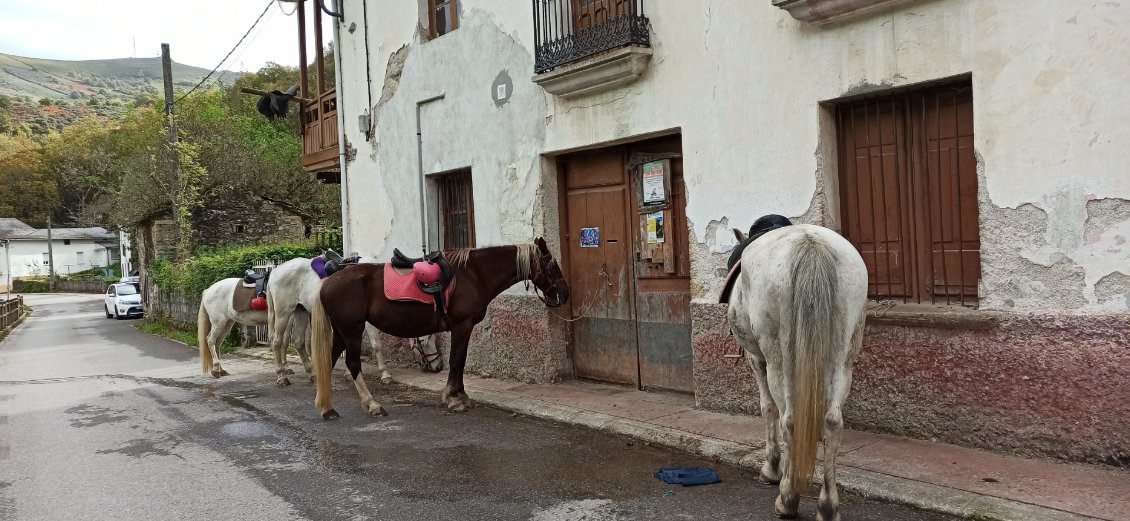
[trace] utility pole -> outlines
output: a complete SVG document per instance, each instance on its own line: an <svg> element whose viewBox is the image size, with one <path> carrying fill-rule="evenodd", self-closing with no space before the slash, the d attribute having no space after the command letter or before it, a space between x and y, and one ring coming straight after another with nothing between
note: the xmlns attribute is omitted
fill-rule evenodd
<svg viewBox="0 0 1130 521"><path fill-rule="evenodd" d="M165 102L165 112L168 131L168 140L172 157L171 165L174 182L173 196L170 202L175 225L174 230L174 239L177 246L178 257L181 251L182 239L182 217L178 209L178 203L181 196L180 191L181 182L179 164L179 151L175 146L178 140L178 134L176 128L174 114L174 99L171 66L170 45L162 42L162 67Z"/></svg>
<svg viewBox="0 0 1130 521"><path fill-rule="evenodd" d="M166 43L161 43L162 55L162 69L164 86L165 104L166 102L165 111L168 129L168 141L171 143L177 143L177 133L174 120L174 107L173 86L171 68L170 46Z"/></svg>
<svg viewBox="0 0 1130 521"><path fill-rule="evenodd" d="M47 231L48 253L49 276L48 281L48 288L50 292L54 292L55 279L55 275L53 255L52 224L51 215L48 213L47 220Z"/></svg>

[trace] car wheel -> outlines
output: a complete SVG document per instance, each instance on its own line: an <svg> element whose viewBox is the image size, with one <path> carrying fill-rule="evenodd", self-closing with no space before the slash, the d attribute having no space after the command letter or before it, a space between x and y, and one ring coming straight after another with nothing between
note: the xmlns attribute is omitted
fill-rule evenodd
<svg viewBox="0 0 1130 521"><path fill-rule="evenodd" d="M121 320L124 318L119 314L117 312L115 307L114 311L113 316L116 320Z"/></svg>
<svg viewBox="0 0 1130 521"><path fill-rule="evenodd" d="M104 305L104 307L106 318L114 318L109 310L109 308Z"/></svg>

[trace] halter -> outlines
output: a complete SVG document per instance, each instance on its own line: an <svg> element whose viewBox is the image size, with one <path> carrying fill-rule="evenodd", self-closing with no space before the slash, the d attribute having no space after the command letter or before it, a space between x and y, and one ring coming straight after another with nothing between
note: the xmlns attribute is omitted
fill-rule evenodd
<svg viewBox="0 0 1130 521"><path fill-rule="evenodd" d="M531 278L525 280L525 288L528 292L530 290L531 280L536 279L543 274L542 263L552 261L552 254L544 254L539 257L537 264L537 270ZM535 283L534 286L534 294L548 307L560 307L562 303L554 304L550 304L541 293ZM556 282L550 281L549 283L551 287L556 293L559 289Z"/></svg>

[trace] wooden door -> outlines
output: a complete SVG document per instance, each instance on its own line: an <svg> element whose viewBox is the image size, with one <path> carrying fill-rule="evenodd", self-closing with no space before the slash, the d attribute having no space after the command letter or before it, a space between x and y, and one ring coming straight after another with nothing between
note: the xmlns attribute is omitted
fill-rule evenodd
<svg viewBox="0 0 1130 521"><path fill-rule="evenodd" d="M578 32L620 17L625 17L632 13L635 7L633 2L629 0L572 0L572 14L574 29Z"/></svg>
<svg viewBox="0 0 1130 521"><path fill-rule="evenodd" d="M638 385L637 333L632 299L634 295L633 273L629 262L631 234L626 217L629 193L625 173L623 152L619 150L572 157L560 163L566 191L565 228L563 239L568 246L567 273L571 291L570 304L572 316L578 319L572 323L572 352L577 376L612 382ZM582 245L582 229L587 234Z"/></svg>
<svg viewBox="0 0 1130 521"><path fill-rule="evenodd" d="M685 187L680 153L681 141L678 135L628 146L629 172L633 177L631 199L634 206L640 201L637 177L640 164L665 157L671 168L669 204L663 211L665 236L659 250L650 252L651 260L642 251L647 244L647 212L641 213L637 207L630 212L635 225L635 251L636 295L635 300L641 389L693 392L693 353L691 347L689 235L685 214Z"/></svg>
<svg viewBox="0 0 1130 521"><path fill-rule="evenodd" d="M576 375L583 378L631 384L643 389L693 392L693 363L690 328L690 277L688 231L685 215L685 191L679 154L680 140L678 136L566 157L559 164L565 190L562 240L567 246L566 268L572 292L570 302L572 317L572 351ZM665 255L649 258L641 254L646 238L646 214L639 209L637 174L640 163L658 157L669 158L672 167L670 203L664 211ZM582 242L582 230L588 230L589 237ZM592 230L599 235L594 242Z"/></svg>

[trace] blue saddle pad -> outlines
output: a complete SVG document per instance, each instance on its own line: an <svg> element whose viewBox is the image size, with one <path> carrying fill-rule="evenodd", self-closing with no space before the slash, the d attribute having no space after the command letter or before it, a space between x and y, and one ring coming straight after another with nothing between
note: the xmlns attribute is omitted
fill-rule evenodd
<svg viewBox="0 0 1130 521"><path fill-rule="evenodd" d="M656 477L669 484L676 484L684 486L693 486L718 483L722 481L713 469L700 467L685 467L683 468L664 468L655 473Z"/></svg>

